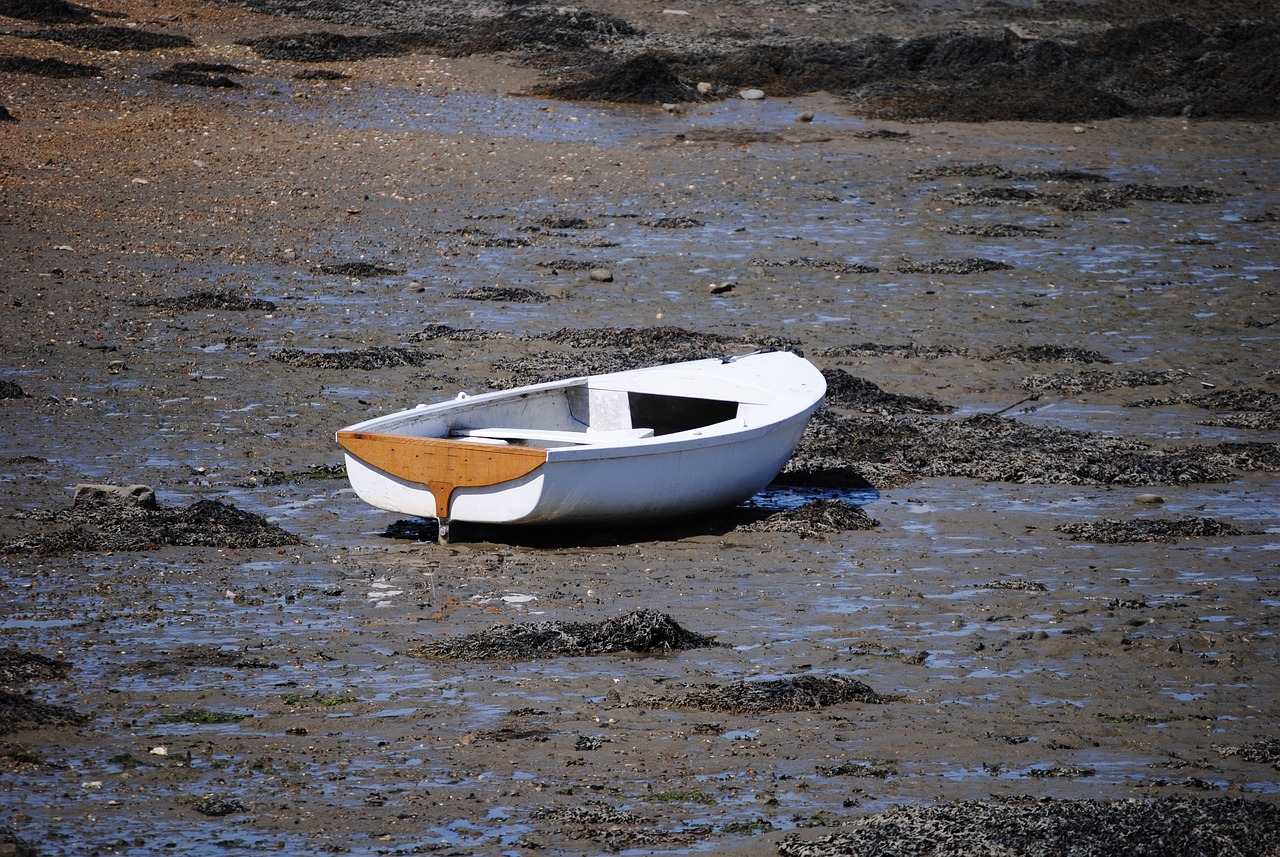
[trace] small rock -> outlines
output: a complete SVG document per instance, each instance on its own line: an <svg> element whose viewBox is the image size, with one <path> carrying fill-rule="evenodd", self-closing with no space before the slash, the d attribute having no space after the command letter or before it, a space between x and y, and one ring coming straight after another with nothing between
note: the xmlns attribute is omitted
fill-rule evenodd
<svg viewBox="0 0 1280 857"><path fill-rule="evenodd" d="M759 89L747 89L740 92L740 97L746 100L761 100L765 98L765 93Z"/></svg>
<svg viewBox="0 0 1280 857"><path fill-rule="evenodd" d="M1152 493L1143 493L1138 495L1134 498L1136 502L1141 504L1156 505L1164 503L1164 499L1162 496Z"/></svg>
<svg viewBox="0 0 1280 857"><path fill-rule="evenodd" d="M149 509L156 509L158 506L154 490L149 486L138 484L127 486L119 486L104 484L81 483L77 485L73 497L73 505L100 499L112 500L135 505Z"/></svg>
<svg viewBox="0 0 1280 857"><path fill-rule="evenodd" d="M800 114L797 118L796 122L807 123L814 121L814 113L807 111Z"/></svg>
<svg viewBox="0 0 1280 857"><path fill-rule="evenodd" d="M701 94L707 94L711 92L713 88L712 84L706 81L697 83L697 91Z"/></svg>
<svg viewBox="0 0 1280 857"><path fill-rule="evenodd" d="M718 295L727 293L735 289L736 283L731 281L720 284L712 283L708 284L708 291L713 295Z"/></svg>
<svg viewBox="0 0 1280 857"><path fill-rule="evenodd" d="M612 282L614 278L612 272L607 269L598 268L590 270L589 275L590 280L596 282Z"/></svg>

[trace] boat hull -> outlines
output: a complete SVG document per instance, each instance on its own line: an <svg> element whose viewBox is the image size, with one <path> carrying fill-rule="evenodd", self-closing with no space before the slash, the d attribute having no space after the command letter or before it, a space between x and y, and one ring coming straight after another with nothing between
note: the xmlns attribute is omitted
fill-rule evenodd
<svg viewBox="0 0 1280 857"><path fill-rule="evenodd" d="M826 388L820 372L796 355L780 352L721 361L710 360L541 385L417 408L361 423L339 432L351 485L365 503L405 515L490 524L560 524L650 521L704 513L740 503L767 485L790 457ZM655 431L632 425L632 420L662 425L664 420L698 421L682 411L705 410L707 425L672 424ZM682 414L653 416L650 398L665 406Z"/></svg>
<svg viewBox="0 0 1280 857"><path fill-rule="evenodd" d="M809 414L748 438L690 448L648 451L620 456L549 460L528 475L491 486L457 487L453 491L447 516L454 520L496 524L598 523L621 520L645 521L702 513L738 504L765 487L777 475L796 446ZM376 507L419 517L438 517L435 495L421 483L394 476L347 452L346 463L350 483L362 500Z"/></svg>

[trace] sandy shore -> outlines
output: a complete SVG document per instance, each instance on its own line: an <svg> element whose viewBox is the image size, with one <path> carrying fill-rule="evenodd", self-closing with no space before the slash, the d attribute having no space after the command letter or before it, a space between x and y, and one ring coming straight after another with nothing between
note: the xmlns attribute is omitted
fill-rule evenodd
<svg viewBox="0 0 1280 857"><path fill-rule="evenodd" d="M97 66L89 77L6 72L0 89L0 259L3 269L0 539L6 546L0 609L0 834L39 854L276 853L844 853L843 835L892 808L971 807L994 830L1037 801L1143 800L1168 810L1113 836L1136 842L1208 798L1243 854L1276 854L1278 689L1277 280L1280 210L1274 123L1166 116L1058 123L872 121L837 94L619 106L523 96L557 74L503 57L448 57L438 51L318 64L269 59L240 42L248 36L366 29L256 14L236 5L112 0L94 7L99 23L188 37L192 45L111 52L15 35L38 24L1 17L0 56ZM781 484L755 499L764 512L823 498L863 507L878 526L845 532L747 532L728 519L573 535L482 532L446 548L424 539L431 528L365 507L335 475L338 427L415 403L658 354L774 341L796 345L843 387ZM262 518L297 538L268 548L94 542L69 514L75 485L148 484L167 510L212 500ZM601 622L646 607L724 645L665 653L471 662L429 657L423 647L502 623ZM764 713L691 707L689 691L805 677L860 681L883 698ZM813 12L733 6L729 22L704 5L691 8L695 35L750 25L813 34ZM657 6L618 4L594 8L676 36L684 19ZM240 88L152 80L185 61ZM851 26L909 36L900 18L863 8ZM966 10L946 8L928 26L965 27ZM678 329L673 340L606 329ZM596 334L575 343L551 336L565 327Z"/></svg>

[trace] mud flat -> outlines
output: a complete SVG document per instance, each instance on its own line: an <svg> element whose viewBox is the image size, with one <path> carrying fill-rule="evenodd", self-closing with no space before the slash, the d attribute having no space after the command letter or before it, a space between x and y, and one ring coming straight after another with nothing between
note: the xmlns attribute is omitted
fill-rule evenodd
<svg viewBox="0 0 1280 857"><path fill-rule="evenodd" d="M519 854L680 853L1192 853L1275 855L1280 823L1277 668L1280 518L1277 346L1279 244L1273 14L1267 3L829 4L513 5L478 15L470 5L0 2L0 425L0 773L0 853L59 855L189 853ZM345 486L334 431L366 417L466 391L759 348L801 348L827 375L831 394L781 478L745 506L707 519L591 532L476 530L441 548L430 524L368 509Z"/></svg>

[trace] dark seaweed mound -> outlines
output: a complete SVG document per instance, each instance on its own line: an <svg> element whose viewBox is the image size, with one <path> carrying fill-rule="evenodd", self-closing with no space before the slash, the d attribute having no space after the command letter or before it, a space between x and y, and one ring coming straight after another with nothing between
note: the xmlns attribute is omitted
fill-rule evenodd
<svg viewBox="0 0 1280 857"><path fill-rule="evenodd" d="M34 653L23 652L13 649L0 649L0 685L8 686L35 681L45 681L53 679L65 678L70 672L71 664L65 661L56 660Z"/></svg>
<svg viewBox="0 0 1280 857"><path fill-rule="evenodd" d="M0 15L15 18L51 24L58 23L76 23L85 24L94 22L95 19L91 9L63 0L0 0Z"/></svg>
<svg viewBox="0 0 1280 857"><path fill-rule="evenodd" d="M318 265L315 270L325 274L358 278L395 275L401 272L391 267L375 263L363 262L343 262Z"/></svg>
<svg viewBox="0 0 1280 857"><path fill-rule="evenodd" d="M454 299L490 301L518 303L541 303L550 301L549 296L539 291L518 287L481 286L449 293L445 296Z"/></svg>
<svg viewBox="0 0 1280 857"><path fill-rule="evenodd" d="M359 60L368 58L400 56L410 52L410 48L399 39L383 36L346 35L330 32L313 32L293 35L269 36L245 40L239 43L249 47L260 56L266 59L316 63Z"/></svg>
<svg viewBox="0 0 1280 857"><path fill-rule="evenodd" d="M248 311L273 312L277 307L273 302L263 299L250 298L231 290L206 290L179 297L167 298L136 299L131 301L134 306L151 307L167 311L184 312L207 310Z"/></svg>
<svg viewBox="0 0 1280 857"><path fill-rule="evenodd" d="M1086 541L1108 544L1122 544L1148 542L1171 543L1183 538L1201 538L1243 535L1247 532L1228 522L1203 517L1188 517L1177 519L1139 519L1127 521L1105 519L1095 522L1056 525L1055 530L1069 535L1073 541Z"/></svg>
<svg viewBox="0 0 1280 857"><path fill-rule="evenodd" d="M300 543L298 537L256 515L213 500L199 501L184 509L171 509L95 495L77 501L70 509L31 514L26 518L48 525L42 532L0 545L0 554L30 554L45 555L83 552L152 550L165 546L200 546L241 549L283 546Z"/></svg>
<svg viewBox="0 0 1280 857"><path fill-rule="evenodd" d="M1230 854L1239 857L1272 857L1280 837L1280 806L1241 798L1086 800L1031 799L1006 803L975 800L928 806L904 806L854 821L839 832L808 841L793 833L778 845L781 857L842 857L846 855L894 855L898 857L958 857L975 854L1008 854L1023 857L1149 857L1153 855Z"/></svg>
<svg viewBox="0 0 1280 857"><path fill-rule="evenodd" d="M824 408L813 415L794 457L785 466L779 481L818 487L890 487L906 484L920 477L962 477L988 481L1033 484L1105 484L1128 485L1184 484L1228 481L1238 471L1274 471L1280 468L1280 445L1264 443L1227 443L1171 449L1153 449L1145 443L1066 429L1028 425L986 413L958 420L938 420L912 416L843 416Z"/></svg>
<svg viewBox="0 0 1280 857"><path fill-rule="evenodd" d="M861 508L836 499L821 499L812 501L794 509L786 509L772 514L762 519L737 526L737 530L743 532L780 532L795 533L807 538L820 537L829 533L874 529L881 523L871 517Z"/></svg>
<svg viewBox="0 0 1280 857"><path fill-rule="evenodd" d="M15 382L6 380L0 380L0 400L7 399L15 399L30 398L20 385Z"/></svg>
<svg viewBox="0 0 1280 857"><path fill-rule="evenodd" d="M68 707L54 704L44 703L25 695L0 689L0 735L31 727L58 727L78 725L86 721L88 717Z"/></svg>
<svg viewBox="0 0 1280 857"><path fill-rule="evenodd" d="M56 59L3 56L0 60L0 73L22 73L57 79L69 79L101 76L104 70L94 65L68 62Z"/></svg>
<svg viewBox="0 0 1280 857"><path fill-rule="evenodd" d="M725 685L709 684L672 698L656 697L644 700L642 704L667 708L748 714L762 714L813 710L851 702L878 704L894 701L897 697L878 693L862 682L840 675L821 676L805 675L786 679L743 681Z"/></svg>
<svg viewBox="0 0 1280 857"><path fill-rule="evenodd" d="M368 371L397 366L421 366L439 358L439 354L404 348L386 347L373 347L356 351L320 352L310 352L292 348L281 349L271 354L271 358L290 366L310 368L345 370L354 369Z"/></svg>
<svg viewBox="0 0 1280 857"><path fill-rule="evenodd" d="M499 625L451 640L432 641L410 652L414 656L472 660L530 660L554 657L624 653L658 653L716 646L714 638L686 630L668 615L642 608L617 618L594 623L548 622L529 624Z"/></svg>
<svg viewBox="0 0 1280 857"><path fill-rule="evenodd" d="M887 393L871 381L856 377L841 369L822 371L827 383L826 401L829 405L884 415L908 413L935 414L948 413L954 410L953 406L945 405L930 397L925 397Z"/></svg>
<svg viewBox="0 0 1280 857"><path fill-rule="evenodd" d="M586 79L540 87L534 91L538 94L563 99L602 101L620 103L678 103L698 100L702 97L694 87L683 82L678 75L670 57L660 53L646 52L588 74Z"/></svg>
<svg viewBox="0 0 1280 857"><path fill-rule="evenodd" d="M96 26L67 29L46 29L19 34L24 37L52 41L83 49L134 51L149 51L193 46L194 42L186 36L162 33L120 26Z"/></svg>

